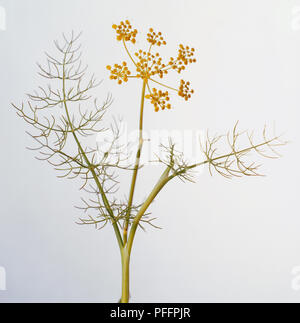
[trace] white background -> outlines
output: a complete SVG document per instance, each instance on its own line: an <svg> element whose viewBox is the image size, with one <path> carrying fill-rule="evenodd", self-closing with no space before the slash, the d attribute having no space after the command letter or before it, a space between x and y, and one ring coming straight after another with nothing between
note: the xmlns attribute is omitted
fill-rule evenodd
<svg viewBox="0 0 300 323"><path fill-rule="evenodd" d="M290 144L281 150L284 157L278 161L266 160L262 170L268 177L227 180L218 176L210 177L207 170L198 178L197 184L182 184L179 180L171 183L151 208L163 230L150 230L137 234L133 251L131 271L131 293L133 302L191 302L300 301L300 292L292 288L293 268L300 265L299 159L300 59L300 0L204 0L196 1L154 0L150 1L42 0L0 0L0 4L6 11L6 31L0 31L1 181L0 208L0 265L7 270L7 291L0 291L0 302L19 301L77 301L116 302L120 295L120 263L118 247L110 227L98 232L91 227L84 228L75 224L81 213L72 206L77 205L81 195L77 182L57 179L50 166L35 160L33 153L24 148L32 143L24 131L30 129L15 115L10 102L21 103L25 98L24 93L30 92L40 84L35 63L44 60L43 52L53 50L52 40L60 38L62 32L83 31L84 58L90 68L103 82L97 93L101 102L110 90L114 98L111 114L123 116L131 130L136 129L140 87L138 82L130 82L125 86L118 86L109 80L105 65L121 62L125 56L110 25L128 18L139 31L137 47L143 46L142 34L152 27L161 30L169 43L163 54L173 55L180 42L196 47L198 61L184 76L192 82L196 92L189 104L176 99L173 111L153 112L153 107L148 104L145 115L145 129L198 129L221 133L231 128L238 119L242 128L253 128L259 132L266 122L271 124L275 121L279 132L285 131ZM158 170L151 168L143 170L138 185L137 198L144 198L154 182Z"/></svg>

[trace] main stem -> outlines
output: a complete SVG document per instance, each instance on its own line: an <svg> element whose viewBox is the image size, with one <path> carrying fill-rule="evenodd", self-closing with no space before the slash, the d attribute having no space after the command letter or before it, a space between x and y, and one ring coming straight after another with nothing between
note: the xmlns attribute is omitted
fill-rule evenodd
<svg viewBox="0 0 300 323"><path fill-rule="evenodd" d="M143 144L143 119L144 111L145 97L145 93L147 81L145 79L143 82L142 94L141 98L140 111L139 132L139 144L136 156L136 159L132 178L129 196L127 213L126 216L124 229L123 236L124 246L127 242L127 239L129 223L129 219L131 211L136 183L138 171L140 166L140 160Z"/></svg>
<svg viewBox="0 0 300 323"><path fill-rule="evenodd" d="M130 294L129 289L129 280L130 274L129 276L130 264L130 254L128 251L127 247L124 247L121 253L122 255L122 294L121 298L120 303L129 303Z"/></svg>
<svg viewBox="0 0 300 323"><path fill-rule="evenodd" d="M122 268L122 294L120 302L123 303L128 303L130 298L129 287L129 278L130 264L131 248L128 248L127 244L127 240L129 223L130 216L133 200L136 183L138 172L140 165L140 160L143 144L143 121L145 98L145 93L147 81L145 79L143 82L140 109L139 134L139 144L136 156L135 166L134 167L130 190L129 194L128 207L125 222L123 236L123 248L121 248Z"/></svg>

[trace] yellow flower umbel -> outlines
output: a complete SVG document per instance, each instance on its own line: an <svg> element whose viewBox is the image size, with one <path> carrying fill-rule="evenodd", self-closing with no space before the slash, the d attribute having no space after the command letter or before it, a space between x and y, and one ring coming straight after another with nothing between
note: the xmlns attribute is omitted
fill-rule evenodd
<svg viewBox="0 0 300 323"><path fill-rule="evenodd" d="M135 38L137 34L137 30L132 30L132 27L129 21L127 19L124 24L124 22L121 22L118 26L114 24L112 27L116 30L117 36L117 40L119 41L123 40L128 41L132 41L130 42L134 43L136 42Z"/></svg>
<svg viewBox="0 0 300 323"><path fill-rule="evenodd" d="M179 46L178 52L176 57L171 57L165 64L159 53L153 53L153 49L155 46L159 47L167 44L161 32L156 32L151 28L150 28L146 38L150 45L147 50L140 49L132 55L129 51L126 44L128 42L135 44L138 31L132 28L132 26L127 19L124 23L123 21L118 25L114 24L112 27L116 30L117 40L122 42L131 62L133 63L136 73L135 75L131 75L126 62L124 62L120 65L116 63L113 67L109 65L107 68L111 73L110 79L115 80L120 84L127 82L129 78L139 78L143 80L144 85L143 98L150 100L156 111L168 109L171 109L169 92L156 89L151 87L151 82L153 82L160 86L176 92L180 96L187 100L191 98L191 94L193 94L195 90L190 89L190 83L180 79L180 83L177 89L155 80L155 76L163 79L170 71L175 70L178 74L185 70L186 66L197 61L194 57L195 49L181 44Z"/></svg>
<svg viewBox="0 0 300 323"><path fill-rule="evenodd" d="M111 71L110 79L119 81L118 82L118 84L122 84L122 81L127 82L128 80L128 78L131 73L128 69L127 67L127 63L123 61L122 65L115 64L113 68L111 66L107 66L107 69Z"/></svg>

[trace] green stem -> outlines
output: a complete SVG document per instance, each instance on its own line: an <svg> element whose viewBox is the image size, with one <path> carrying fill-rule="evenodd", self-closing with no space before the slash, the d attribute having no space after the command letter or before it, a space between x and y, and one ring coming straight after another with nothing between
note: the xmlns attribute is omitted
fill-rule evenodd
<svg viewBox="0 0 300 323"><path fill-rule="evenodd" d="M170 171L172 167L167 167L167 168L162 175L152 191L144 203L136 216L131 228L127 244L123 248L121 253L122 255L122 294L121 298L120 303L128 303L130 298L129 287L129 282L130 258L132 250L132 247L137 228L142 217L145 213L148 208L156 197L166 184L173 178L169 176Z"/></svg>
<svg viewBox="0 0 300 323"><path fill-rule="evenodd" d="M128 239L127 246L129 256L131 253L133 243L137 228L141 219L150 205L162 189L172 178L169 174L171 169L169 166L164 172L161 177L157 184L155 186L150 194L140 209L133 222Z"/></svg>
<svg viewBox="0 0 300 323"><path fill-rule="evenodd" d="M121 298L120 303L129 303L130 294L129 289L129 271L130 259L130 255L126 247L124 247L121 254L122 254L122 294Z"/></svg>
<svg viewBox="0 0 300 323"><path fill-rule="evenodd" d="M145 95L146 88L147 82L145 79L143 82L142 94L141 99L140 111L139 132L139 144L136 157L136 160L133 173L130 190L128 204L128 208L125 221L123 237L124 245L126 245L128 232L129 220L131 209L133 201L134 193L136 184L137 176L140 164L140 160L143 144L143 117L144 113Z"/></svg>

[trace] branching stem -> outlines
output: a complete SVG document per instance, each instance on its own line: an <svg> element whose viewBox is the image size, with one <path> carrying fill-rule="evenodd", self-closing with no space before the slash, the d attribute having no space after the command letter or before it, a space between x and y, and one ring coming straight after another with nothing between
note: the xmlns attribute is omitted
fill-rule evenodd
<svg viewBox="0 0 300 323"><path fill-rule="evenodd" d="M144 111L145 97L145 93L147 81L145 80L144 79L143 83L141 99L140 110L139 132L139 144L136 156L136 160L134 168L133 173L130 190L128 204L128 208L124 227L124 231L123 235L124 245L126 245L128 232L129 220L131 209L133 201L134 194L136 183L138 172L140 165L140 160L143 144L143 123Z"/></svg>
<svg viewBox="0 0 300 323"><path fill-rule="evenodd" d="M63 67L63 75L62 79L63 85L63 102L68 121L75 141L77 145L79 150L88 166L91 172L97 186L101 195L105 207L111 218L113 227L115 232L118 243L120 250L122 250L123 245L123 241L115 218L113 212L107 199L106 195L94 169L85 152L83 149L74 129L70 116L67 104L66 83L65 63L66 64L67 51L64 56Z"/></svg>

